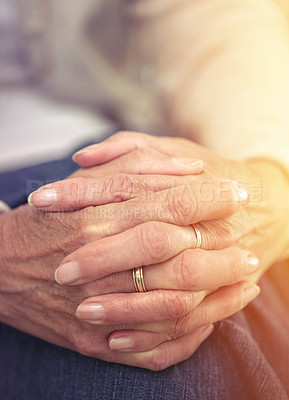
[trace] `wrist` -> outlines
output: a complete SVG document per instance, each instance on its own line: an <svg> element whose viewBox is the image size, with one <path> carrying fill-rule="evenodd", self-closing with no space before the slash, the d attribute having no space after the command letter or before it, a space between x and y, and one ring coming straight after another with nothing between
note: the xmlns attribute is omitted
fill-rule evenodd
<svg viewBox="0 0 289 400"><path fill-rule="evenodd" d="M10 230L11 212L1 212L0 215L0 273L1 277L0 284L0 321L7 324L12 325L11 321L13 321L15 312L14 307L10 304L9 295L11 292L10 284L11 278L9 277L10 273L13 268L10 264L11 257L9 254L13 246L10 235Z"/></svg>
<svg viewBox="0 0 289 400"><path fill-rule="evenodd" d="M267 245L274 247L276 242L279 253L274 261L280 261L289 257L289 171L280 161L267 157L249 158L245 162L249 172L248 188L251 206L259 206L263 207L266 213L271 215L272 231L272 242Z"/></svg>

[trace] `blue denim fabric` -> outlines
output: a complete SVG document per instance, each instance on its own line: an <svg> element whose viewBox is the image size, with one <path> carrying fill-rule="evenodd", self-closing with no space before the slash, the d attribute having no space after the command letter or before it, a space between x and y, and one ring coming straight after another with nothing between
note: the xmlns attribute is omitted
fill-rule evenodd
<svg viewBox="0 0 289 400"><path fill-rule="evenodd" d="M206 399L227 400L266 399L279 400L288 398L279 379L250 333L244 315L240 313L232 319L217 323L213 334L189 360L159 372L110 363L87 357L42 341L5 325L0 325L0 393L3 400L108 400L148 400L152 399L179 400Z"/></svg>
<svg viewBox="0 0 289 400"><path fill-rule="evenodd" d="M67 158L37 165L19 170L12 171L0 174L0 199L13 208L27 202L27 197L31 192L48 183L59 180L64 179L78 169L78 165L74 163L70 154Z"/></svg>
<svg viewBox="0 0 289 400"><path fill-rule="evenodd" d="M288 399L289 389L289 357L288 334L289 330L288 309L281 301L276 290L265 276L262 283L264 293L244 311L215 325L215 331L211 336L190 359L161 372L155 372L106 362L81 355L45 342L6 325L0 323L0 396L1 400L178 400L239 400L270 400ZM0 175L1 199L13 207L25 202L27 195L27 181L38 181L42 184L54 180L62 179L77 169L71 158Z"/></svg>

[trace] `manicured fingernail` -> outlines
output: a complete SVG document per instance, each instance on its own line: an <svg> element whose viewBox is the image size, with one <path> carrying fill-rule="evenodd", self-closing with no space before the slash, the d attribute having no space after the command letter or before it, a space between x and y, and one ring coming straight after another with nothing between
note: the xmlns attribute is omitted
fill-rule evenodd
<svg viewBox="0 0 289 400"><path fill-rule="evenodd" d="M37 207L48 207L54 204L57 200L57 193L55 189L41 189L31 193L28 198L28 204Z"/></svg>
<svg viewBox="0 0 289 400"><path fill-rule="evenodd" d="M90 303L92 304L86 303L88 304L80 304L76 311L76 317L82 320L85 320L92 323L95 322L95 323L103 321L105 317L105 311L102 305L100 304Z"/></svg>
<svg viewBox="0 0 289 400"><path fill-rule="evenodd" d="M89 150L84 149L82 150L81 150L77 152L74 154L73 153L72 159L75 161L78 156L83 154L89 152Z"/></svg>
<svg viewBox="0 0 289 400"><path fill-rule="evenodd" d="M134 340L133 342L132 338L127 337L123 337L121 338L112 338L109 342L109 346L111 350L124 351L130 351L132 350L134 345Z"/></svg>
<svg viewBox="0 0 289 400"><path fill-rule="evenodd" d="M74 261L72 261L64 264L59 267L55 272L55 279L57 283L62 284L69 284L74 283L81 277L78 263Z"/></svg>
<svg viewBox="0 0 289 400"><path fill-rule="evenodd" d="M257 271L257 270L259 266L259 259L256 257L249 255L248 258L248 264L250 268L250 270L252 273L256 271Z"/></svg>
<svg viewBox="0 0 289 400"><path fill-rule="evenodd" d="M103 143L100 143L92 145L80 150L73 154L72 158L74 161L76 157L85 153L87 153L91 151L92 150L93 150L101 145Z"/></svg>
<svg viewBox="0 0 289 400"><path fill-rule="evenodd" d="M259 295L260 291L260 287L256 285L252 285L244 289L243 296L243 306L245 306L253 300Z"/></svg>

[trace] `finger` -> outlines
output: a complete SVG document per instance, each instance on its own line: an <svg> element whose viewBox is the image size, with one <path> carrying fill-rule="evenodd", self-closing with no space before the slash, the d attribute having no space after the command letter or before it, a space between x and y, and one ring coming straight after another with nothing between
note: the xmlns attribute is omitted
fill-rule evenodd
<svg viewBox="0 0 289 400"><path fill-rule="evenodd" d="M228 217L239 211L241 207L247 203L248 199L248 192L244 189L239 187L235 181L223 179L219 179L204 181L200 180L188 179L184 185L161 191L148 195L145 200L142 197L118 204L113 204L105 207L107 211L111 212L116 216L120 216L126 230L131 226L131 221L135 224L136 214L140 223L154 220L161 221L183 226L189 225L201 221L205 221L213 219L223 219ZM120 218L116 218L115 223L119 225Z"/></svg>
<svg viewBox="0 0 289 400"><path fill-rule="evenodd" d="M114 204L98 208L102 217L107 221L103 211L112 212L113 218L110 225L110 230L108 234L112 235L130 228L143 222L154 220L161 220L172 224L184 226L192 224L201 220L224 218L240 207L240 196L236 202L238 192L233 185L229 185L229 190L225 192L226 201L220 200L220 181L213 182L213 188L208 191L206 196L211 196L210 192L217 193L218 198L207 197L207 201L201 201L201 195L197 189L193 203L192 194L183 196L183 187L174 188L170 194L170 201L160 197L165 191L154 194L156 201L148 195L149 201L137 200L135 208L132 203L133 199L119 204L117 210ZM125 242L126 236L119 235L112 245L108 238L101 239L103 241L89 243L65 258L56 273L56 280L60 283L85 283L93 278L97 279L120 270L112 269L103 270L99 262L96 268L94 259L103 260L103 266L107 265L104 259L110 260L111 254L104 250L102 244L121 247ZM178 250L174 253L167 251L169 235L161 229L164 225L154 225L152 223L135 230L137 236L132 238L132 243L140 246L137 258L142 251L142 257L136 266L164 261L178 253ZM95 216L91 220L91 225L86 226L86 231L96 235L102 229ZM228 246L227 237L217 237L217 249ZM158 259L152 260L160 250L166 258L159 257ZM126 269L130 269L134 266L129 263ZM183 246L179 251L185 250ZM103 250L106 256L103 257ZM132 258L133 262L138 261ZM139 211L139 216L135 213ZM189 244L186 248L191 248Z"/></svg>
<svg viewBox="0 0 289 400"><path fill-rule="evenodd" d="M147 147L155 147L157 143L156 138L150 135L142 134L134 132L120 132L100 143L85 147L73 155L73 160L82 167L89 167L102 164L135 150Z"/></svg>
<svg viewBox="0 0 289 400"><path fill-rule="evenodd" d="M163 333L158 333L142 331L132 330L123 330L114 332L110 335L108 343L111 350L115 351L126 352L142 352L151 350L160 344L164 342L172 340L172 335Z"/></svg>
<svg viewBox="0 0 289 400"><path fill-rule="evenodd" d="M248 195L247 191L239 187L235 181L220 180L196 182L188 177L186 178L167 176L136 176L125 174L118 174L113 176L98 178L77 178L61 181L46 185L29 195L28 203L33 206L50 211L71 211L90 206L102 205L136 198L142 195L138 203L142 206L144 202L149 209L156 200L159 208L166 204L169 212L175 214L168 216L170 222L176 223L171 219L179 213L185 213L190 206L192 212L186 217L192 219L192 213L197 212L193 219L198 219L197 201L201 201L203 206L201 208L203 220L210 219L210 215L205 215L212 212L212 206L216 205L215 210L215 219L220 215L224 217L231 214L247 201ZM131 210L132 206L130 202L128 206L123 211ZM154 197L154 192L160 192L158 197Z"/></svg>
<svg viewBox="0 0 289 400"><path fill-rule="evenodd" d="M152 148L147 148L143 149L138 149L133 151L128 154L121 157L106 164L107 169L118 172L123 172L131 174L142 174L175 175L175 176L200 174L203 170L204 166L202 161L198 158L186 157L172 157L162 153Z"/></svg>
<svg viewBox="0 0 289 400"><path fill-rule="evenodd" d="M179 290L213 290L218 287L230 285L238 282L255 273L259 266L259 260L251 255L248 251L240 249L236 247L232 247L221 250L213 251L196 250L194 249L185 250L181 253L165 262L142 267L145 286L148 291L160 289ZM112 293L135 292L135 288L132 277L132 270L116 273L102 278L87 285L87 292L91 296Z"/></svg>
<svg viewBox="0 0 289 400"><path fill-rule="evenodd" d="M122 173L116 175L94 178L76 178L60 181L43 186L36 191L30 194L28 198L28 203L33 206L48 211L74 211L85 207L92 206L102 205L131 199L141 195L145 197L152 193L182 185L185 183L183 178L179 177L158 175L131 175Z"/></svg>
<svg viewBox="0 0 289 400"><path fill-rule="evenodd" d="M114 332L110 335L108 343L111 350L119 352L146 352L156 348L158 346L163 343L172 343L169 347L171 352L174 345L175 339L172 335L133 330L123 330ZM190 335L196 339L203 340L209 336L213 331L214 327L213 325L209 325L197 329L188 335ZM195 351L196 347L195 346L189 350Z"/></svg>
<svg viewBox="0 0 289 400"><path fill-rule="evenodd" d="M178 319L159 322L139 324L136 328L141 330L162 333L170 333L178 337L188 333L199 327L219 321L232 315L244 308L258 296L260 292L260 287L246 282L242 282L234 285L221 288L209 295L196 307L191 311L182 317ZM134 325L128 325L126 329L132 329Z"/></svg>
<svg viewBox="0 0 289 400"><path fill-rule="evenodd" d="M204 298L207 292L165 291L160 290L143 293L133 293L111 294L89 298L83 301L78 307L76 313L77 318L88 323L98 325L135 324L168 320L180 318L188 313L199 304Z"/></svg>
<svg viewBox="0 0 289 400"><path fill-rule="evenodd" d="M177 137L164 137L166 136L156 137L151 135L135 132L121 131L100 143L86 147L79 151L73 155L73 160L81 166L84 167L90 167L106 163L112 160L134 151L148 148L152 148L166 155L177 155L191 157L194 150L196 154L202 154L209 162L210 154L208 151L204 152L201 146L186 139Z"/></svg>
<svg viewBox="0 0 289 400"><path fill-rule="evenodd" d="M238 282L255 273L259 266L259 260L251 255L248 251L240 249L236 247L231 247L220 250L210 251L206 251L198 249L189 249L162 263L143 267L143 271L146 289L149 290L161 289L192 290L213 290L222 286L231 285Z"/></svg>
<svg viewBox="0 0 289 400"><path fill-rule="evenodd" d="M168 259L189 247L196 247L196 236L192 227L187 227L183 228L169 224L154 222L149 222L114 236L106 237L95 242L91 242L80 248L65 258L55 273L55 278L58 283L63 284L82 284L102 277L117 272L131 269L135 266L160 262Z"/></svg>
<svg viewBox="0 0 289 400"><path fill-rule="evenodd" d="M260 292L260 288L247 282L243 282L230 286L224 287L207 296L205 291L196 292L174 291L162 290L143 293L133 293L111 294L93 297L85 300L78 306L76 313L77 318L90 324L97 325L108 325L125 324L127 329L135 329L153 332L164 333L169 333L177 337L181 336L190 332L199 327L210 324L228 317L239 311L256 298Z"/></svg>
<svg viewBox="0 0 289 400"><path fill-rule="evenodd" d="M112 351L112 361L137 367L144 368L155 371L160 371L185 360L192 356L201 344L203 342L209 337L213 330L213 326L198 329L191 333L183 336L174 340L168 341L161 344L149 351L141 352L126 352Z"/></svg>

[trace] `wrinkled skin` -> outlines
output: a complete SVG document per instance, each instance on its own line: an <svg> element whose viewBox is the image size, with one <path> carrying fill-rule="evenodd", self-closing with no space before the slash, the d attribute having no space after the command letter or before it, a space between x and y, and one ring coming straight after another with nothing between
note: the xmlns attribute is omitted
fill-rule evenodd
<svg viewBox="0 0 289 400"><path fill-rule="evenodd" d="M157 231L165 226L174 224L180 235L188 239L193 238L192 231L182 227L198 221L205 215L213 221L199 223L205 249L226 249L227 253L220 254L219 263L228 258L232 273L226 276L226 287L217 290L221 282L210 281L210 287L204 287L203 283L210 270L204 270L199 285L183 288L179 282L169 282L168 285L179 285L177 290L153 290L145 294L127 293L133 291L131 273L115 265L115 275L89 278L78 286L59 286L54 279L54 273L57 267L81 251L81 246L93 246L101 242L104 257L114 236L126 240L132 229L138 229L142 234L134 236L136 241L144 237L149 224L148 217L137 217L104 219L100 207L91 206L78 211L62 213L49 213L37 210L26 205L1 216L1 321L53 343L105 360L134 365L156 370L165 368L190 356L204 339L211 333L211 328L202 328L239 310L245 305L243 293L247 285L244 279L256 282L272 261L277 260L281 251L285 248L285 242L279 241L268 247L268 239L280 234L284 228L284 220L280 217L288 204L282 190L287 183L286 178L276 165L258 159L245 164L223 159L192 143L179 139L167 139L173 141L172 148L166 143L166 155L170 152L177 156L192 156L205 161L205 173L193 178L178 176L164 180L156 175L151 181L150 194L145 189L146 203L152 195L155 202L161 201L163 208L171 198L161 192L166 188L172 190L183 185L191 179L189 188L195 188L199 181L215 178L228 178L237 180L262 179L262 201L250 203L244 207L237 204L231 190L226 200L230 206L219 208L218 220L214 220L214 207L201 212L203 204L192 212L186 207L179 210L180 202L172 202L168 204L163 222L154 221L153 230ZM161 152L163 144L156 149L139 149L101 166L78 171L73 179L82 177L79 183L83 184L87 178L101 178L118 174L118 189L117 202L103 207L113 216L118 210L126 211L140 204L136 199L144 194L135 176L127 178L131 174L144 173L153 167L156 155L155 151ZM84 322L74 316L79 303L90 301L94 295L107 307L106 320L99 324ZM109 344L111 339L125 332L134 334L134 348L129 352L110 351ZM255 274L249 274L244 262L240 264L240 253L229 250L232 246L245 249L261 258L260 266ZM156 257L150 267L153 275L154 267L159 268L172 255L166 247L161 260ZM188 274L188 266L183 255L175 265ZM200 250L197 255L200 259L199 264L205 264L206 250ZM189 251L178 247L174 258ZM142 319L138 321L137 307L143 307ZM277 191L269 190L273 178ZM125 201L132 193L134 199L119 203L125 196ZM126 309L130 310L130 315L117 313ZM113 196L107 184L106 196ZM157 308L157 321L151 317ZM159 243L155 248L163 247L163 243ZM133 188L127 187L133 181ZM76 184L76 193L80 190ZM169 233L160 237L168 237Z"/></svg>

